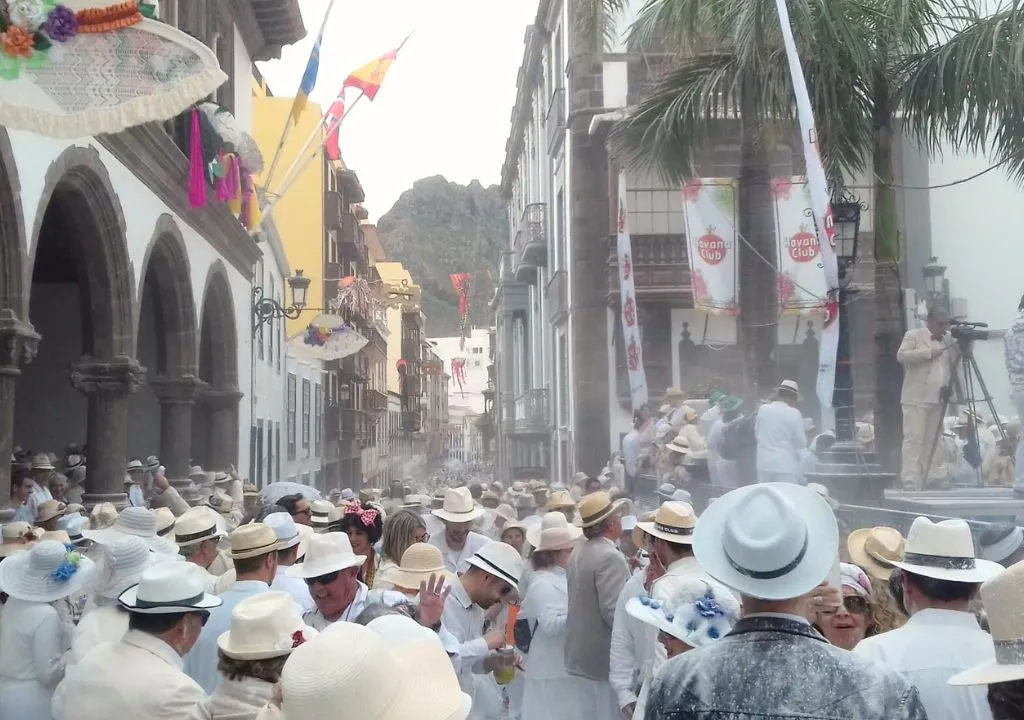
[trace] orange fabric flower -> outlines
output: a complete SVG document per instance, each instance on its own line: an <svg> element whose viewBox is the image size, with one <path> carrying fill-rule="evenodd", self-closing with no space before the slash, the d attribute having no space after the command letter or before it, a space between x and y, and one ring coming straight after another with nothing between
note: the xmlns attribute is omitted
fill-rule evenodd
<svg viewBox="0 0 1024 720"><path fill-rule="evenodd" d="M2 46L5 53L13 57L30 57L33 52L34 41L32 35L24 29L15 25L11 25L2 35Z"/></svg>

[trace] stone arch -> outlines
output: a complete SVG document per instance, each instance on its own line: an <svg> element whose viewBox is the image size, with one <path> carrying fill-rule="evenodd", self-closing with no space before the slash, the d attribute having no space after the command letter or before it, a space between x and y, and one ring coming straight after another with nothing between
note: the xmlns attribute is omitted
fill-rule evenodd
<svg viewBox="0 0 1024 720"><path fill-rule="evenodd" d="M237 389L238 375L237 328L233 300L226 270L222 262L218 259L212 265L208 273L203 295L200 329L200 351L199 358L200 376L212 389Z"/></svg>
<svg viewBox="0 0 1024 720"><path fill-rule="evenodd" d="M107 170L96 147L71 147L66 149L48 169L31 236L31 265L34 269L38 258L40 235L48 214L59 213L65 226L74 230L68 233L68 248L75 263L82 272L80 285L86 330L83 334L83 354L98 358L131 357L134 352L134 280L126 242L126 225L123 211Z"/></svg>
<svg viewBox="0 0 1024 720"><path fill-rule="evenodd" d="M24 234L24 217L20 199L20 181L10 140L6 128L0 127L0 309L10 309L21 319L27 318L28 307L25 289Z"/></svg>
<svg viewBox="0 0 1024 720"><path fill-rule="evenodd" d="M155 302L157 316L161 321L163 332L157 334L158 356L157 373L172 378L188 375L198 375L198 354L199 336L196 306L191 281L190 265L184 238L172 215L165 213L158 218L143 261L142 281L133 321L136 339L140 334L139 324L145 294L154 289L147 286L150 281L155 284L155 293L150 296Z"/></svg>

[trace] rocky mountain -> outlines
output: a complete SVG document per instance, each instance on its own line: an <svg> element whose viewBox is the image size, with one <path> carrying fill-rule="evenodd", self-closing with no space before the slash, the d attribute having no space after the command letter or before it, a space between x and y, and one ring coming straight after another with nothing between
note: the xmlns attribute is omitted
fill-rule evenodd
<svg viewBox="0 0 1024 720"><path fill-rule="evenodd" d="M450 336L459 333L458 298L449 276L460 271L472 274L467 327L492 325L494 316L488 304L494 291L499 255L509 247L507 217L498 185L485 187L475 180L466 185L450 182L440 175L417 180L378 221L377 227L389 258L402 262L422 289L422 303L426 321L426 331L429 336Z"/></svg>

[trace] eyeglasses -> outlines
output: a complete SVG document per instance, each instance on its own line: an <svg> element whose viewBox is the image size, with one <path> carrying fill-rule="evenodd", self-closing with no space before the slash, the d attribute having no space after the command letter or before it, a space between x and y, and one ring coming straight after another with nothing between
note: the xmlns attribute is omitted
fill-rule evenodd
<svg viewBox="0 0 1024 720"><path fill-rule="evenodd" d="M328 585L332 583L337 579L341 572L340 570L327 574L311 578L306 578L305 581L310 588L318 584L323 585Z"/></svg>
<svg viewBox="0 0 1024 720"><path fill-rule="evenodd" d="M869 605L867 599L856 595L850 595L843 598L844 607L847 612L851 614L862 615L867 614Z"/></svg>
<svg viewBox="0 0 1024 720"><path fill-rule="evenodd" d="M306 508L304 509L298 509L292 513L292 517L300 515L311 516L311 508Z"/></svg>
<svg viewBox="0 0 1024 720"><path fill-rule="evenodd" d="M198 617L200 621L201 626L205 626L210 618L210 613L207 611L198 611L190 614Z"/></svg>

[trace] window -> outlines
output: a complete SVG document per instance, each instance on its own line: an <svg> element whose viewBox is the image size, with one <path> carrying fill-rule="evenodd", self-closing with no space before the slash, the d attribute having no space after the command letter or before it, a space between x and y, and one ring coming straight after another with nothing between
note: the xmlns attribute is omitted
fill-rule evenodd
<svg viewBox="0 0 1024 720"><path fill-rule="evenodd" d="M296 422L297 380L295 374L289 373L287 381L287 459L292 462L296 457Z"/></svg>
<svg viewBox="0 0 1024 720"><path fill-rule="evenodd" d="M629 231L637 235L657 235L680 234L684 233L681 193L676 189L632 189L627 192L627 206L629 210Z"/></svg>
<svg viewBox="0 0 1024 720"><path fill-rule="evenodd" d="M482 354L483 352L483 348L479 347L473 347L471 350L473 355L474 354Z"/></svg>
<svg viewBox="0 0 1024 720"><path fill-rule="evenodd" d="M303 379L302 384L302 447L307 451L305 455L309 456L310 440L311 399L311 385L309 379Z"/></svg>
<svg viewBox="0 0 1024 720"><path fill-rule="evenodd" d="M315 387L315 406L314 421L315 425L314 432L315 442L314 451L314 455L319 457L321 454L322 430L323 396L323 386L318 382Z"/></svg>

